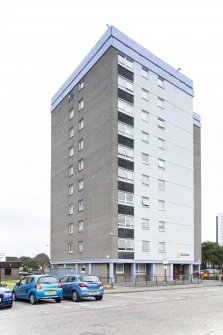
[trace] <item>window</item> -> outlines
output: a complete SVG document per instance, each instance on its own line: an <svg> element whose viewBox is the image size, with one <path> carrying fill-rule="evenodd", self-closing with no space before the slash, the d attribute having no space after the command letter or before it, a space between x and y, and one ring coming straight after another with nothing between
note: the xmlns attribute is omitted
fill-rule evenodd
<svg viewBox="0 0 223 335"><path fill-rule="evenodd" d="M68 234L73 234L73 223L69 223L68 226Z"/></svg>
<svg viewBox="0 0 223 335"><path fill-rule="evenodd" d="M149 197L147 197L143 196L142 199L142 206L145 207L149 207Z"/></svg>
<svg viewBox="0 0 223 335"><path fill-rule="evenodd" d="M149 99L149 92L147 90L143 89L142 90L142 99L143 99L148 101Z"/></svg>
<svg viewBox="0 0 223 335"><path fill-rule="evenodd" d="M79 220L81 221L78 221L78 232L82 232L84 229L84 227L83 220Z"/></svg>
<svg viewBox="0 0 223 335"><path fill-rule="evenodd" d="M145 240L143 240L142 243L142 251L145 252L149 252L150 250L149 246L150 248L150 242Z"/></svg>
<svg viewBox="0 0 223 335"><path fill-rule="evenodd" d="M82 179L78 181L78 189L79 191L83 190L84 183L83 179Z"/></svg>
<svg viewBox="0 0 223 335"><path fill-rule="evenodd" d="M124 78L119 76L118 79L118 85L120 88L132 93L133 91L133 83L129 81Z"/></svg>
<svg viewBox="0 0 223 335"><path fill-rule="evenodd" d="M148 175L144 175L143 173L142 178L142 184L145 185L149 185L149 176Z"/></svg>
<svg viewBox="0 0 223 335"><path fill-rule="evenodd" d="M158 227L159 231L163 232L164 230L165 232L165 222L163 221L159 221L158 223Z"/></svg>
<svg viewBox="0 0 223 335"><path fill-rule="evenodd" d="M148 144L149 140L149 133L142 131L141 133L142 141L147 142Z"/></svg>
<svg viewBox="0 0 223 335"><path fill-rule="evenodd" d="M69 157L72 157L74 154L74 148L72 145L69 149Z"/></svg>
<svg viewBox="0 0 223 335"><path fill-rule="evenodd" d="M122 264L118 263L117 265L116 263L116 274L124 274L124 264Z"/></svg>
<svg viewBox="0 0 223 335"><path fill-rule="evenodd" d="M134 172L132 172L132 171L119 168L118 169L118 180L121 180L126 182L133 183L134 181Z"/></svg>
<svg viewBox="0 0 223 335"><path fill-rule="evenodd" d="M11 276L11 268L5 268L5 276Z"/></svg>
<svg viewBox="0 0 223 335"><path fill-rule="evenodd" d="M80 119L82 120L79 120L78 127L79 131L83 129L84 127L84 119Z"/></svg>
<svg viewBox="0 0 223 335"><path fill-rule="evenodd" d="M84 201L83 200L79 200L78 203L78 209L79 213L81 211L83 211L84 207Z"/></svg>
<svg viewBox="0 0 223 335"><path fill-rule="evenodd" d="M119 191L118 194L118 203L121 204L133 206L133 194L131 193L123 192Z"/></svg>
<svg viewBox="0 0 223 335"><path fill-rule="evenodd" d="M162 200L158 200L158 209L161 210L165 210L165 201Z"/></svg>
<svg viewBox="0 0 223 335"><path fill-rule="evenodd" d="M121 251L134 251L134 240L129 240L131 239L126 240L122 239L118 239L118 250Z"/></svg>
<svg viewBox="0 0 223 335"><path fill-rule="evenodd" d="M145 275L146 273L146 264L136 264L136 269L135 267L136 275Z"/></svg>
<svg viewBox="0 0 223 335"><path fill-rule="evenodd" d="M71 139L74 135L74 127L71 127L69 130L69 139Z"/></svg>
<svg viewBox="0 0 223 335"><path fill-rule="evenodd" d="M74 189L73 184L72 184L68 186L68 195L72 195L74 193Z"/></svg>
<svg viewBox="0 0 223 335"><path fill-rule="evenodd" d="M124 123L120 122L118 122L118 133L127 137L132 138L133 138L133 127L130 126Z"/></svg>
<svg viewBox="0 0 223 335"><path fill-rule="evenodd" d="M118 157L120 157L128 160L133 161L133 150L130 148L118 145Z"/></svg>
<svg viewBox="0 0 223 335"><path fill-rule="evenodd" d="M84 101L82 98L79 102L79 111L83 109L84 105Z"/></svg>
<svg viewBox="0 0 223 335"><path fill-rule="evenodd" d="M133 216L119 215L118 216L118 228L121 228L134 229L134 218Z"/></svg>
<svg viewBox="0 0 223 335"><path fill-rule="evenodd" d="M163 119L159 118L158 119L158 127L161 129L165 129L165 121Z"/></svg>
<svg viewBox="0 0 223 335"><path fill-rule="evenodd" d="M129 59L121 55L118 55L118 63L123 66L131 70L133 70L133 61L132 61Z"/></svg>
<svg viewBox="0 0 223 335"><path fill-rule="evenodd" d="M165 190L165 180L158 179L158 189L161 190Z"/></svg>
<svg viewBox="0 0 223 335"><path fill-rule="evenodd" d="M68 243L68 251L69 253L73 253L73 243Z"/></svg>
<svg viewBox="0 0 223 335"><path fill-rule="evenodd" d="M164 82L163 78L159 77L158 78L158 86L162 88L164 88Z"/></svg>
<svg viewBox="0 0 223 335"><path fill-rule="evenodd" d="M149 122L149 113L146 111L142 110L141 113L141 119L144 121Z"/></svg>
<svg viewBox="0 0 223 335"><path fill-rule="evenodd" d="M165 253L166 251L166 243L164 242L159 242L158 247L158 251L161 253Z"/></svg>
<svg viewBox="0 0 223 335"><path fill-rule="evenodd" d="M70 167L69 165L68 171L68 175L69 177L73 175L74 171L73 165L71 165Z"/></svg>
<svg viewBox="0 0 223 335"><path fill-rule="evenodd" d="M81 264L80 267L80 273L86 273L86 265L85 264ZM82 280L83 280L83 279L82 278Z"/></svg>
<svg viewBox="0 0 223 335"><path fill-rule="evenodd" d="M158 148L164 150L165 148L165 140L160 138L158 138Z"/></svg>
<svg viewBox="0 0 223 335"><path fill-rule="evenodd" d="M78 167L79 171L83 170L84 166L84 162L83 159L80 159L78 163Z"/></svg>
<svg viewBox="0 0 223 335"><path fill-rule="evenodd" d="M142 153L142 162L145 164L149 164L149 155L145 153Z"/></svg>
<svg viewBox="0 0 223 335"><path fill-rule="evenodd" d="M165 170L165 160L158 158L158 168Z"/></svg>
<svg viewBox="0 0 223 335"><path fill-rule="evenodd" d="M149 219L147 219L143 218L142 221L142 230L149 230L150 229L149 224Z"/></svg>
<svg viewBox="0 0 223 335"><path fill-rule="evenodd" d="M163 108L164 108L164 100L162 98L158 97L158 107Z"/></svg>
<svg viewBox="0 0 223 335"><path fill-rule="evenodd" d="M72 215L74 211L74 207L73 204L69 204L68 207L68 214L71 215Z"/></svg>
<svg viewBox="0 0 223 335"><path fill-rule="evenodd" d="M78 252L82 252L81 253L85 250L84 249L83 241L78 241Z"/></svg>
<svg viewBox="0 0 223 335"><path fill-rule="evenodd" d="M78 150L81 151L84 147L84 141L82 138L78 143Z"/></svg>
<svg viewBox="0 0 223 335"><path fill-rule="evenodd" d="M67 97L68 97L68 101L71 101L73 98L73 92L70 92Z"/></svg>
<svg viewBox="0 0 223 335"><path fill-rule="evenodd" d="M118 111L120 111L121 112L132 116L133 114L133 106L130 104L122 100L118 99Z"/></svg>
<svg viewBox="0 0 223 335"><path fill-rule="evenodd" d="M79 84L79 92L84 86L84 81L81 81Z"/></svg>
<svg viewBox="0 0 223 335"><path fill-rule="evenodd" d="M148 78L148 70L147 70L144 68L142 68L142 75L144 78Z"/></svg>
<svg viewBox="0 0 223 335"><path fill-rule="evenodd" d="M74 110L73 107L70 111L69 109L69 120L71 120L74 116Z"/></svg>

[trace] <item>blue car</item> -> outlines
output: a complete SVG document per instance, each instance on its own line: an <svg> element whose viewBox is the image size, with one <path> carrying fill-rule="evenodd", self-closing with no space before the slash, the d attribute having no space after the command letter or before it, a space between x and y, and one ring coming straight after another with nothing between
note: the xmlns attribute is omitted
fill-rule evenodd
<svg viewBox="0 0 223 335"><path fill-rule="evenodd" d="M12 290L13 300L23 299L24 300L29 300L31 304L34 304L40 300L45 299L53 299L59 303L63 297L63 292L60 281L57 277L48 275L29 275L24 278L17 283Z"/></svg>
<svg viewBox="0 0 223 335"><path fill-rule="evenodd" d="M12 293L4 284L3 286L0 282L0 308L2 308L6 307L11 308L13 304Z"/></svg>
<svg viewBox="0 0 223 335"><path fill-rule="evenodd" d="M68 298L72 298L73 301L78 302L81 298L88 297L93 297L97 300L101 300L103 298L104 290L103 285L99 278L95 275L68 275L60 279L61 284L63 289L63 293L64 297Z"/></svg>

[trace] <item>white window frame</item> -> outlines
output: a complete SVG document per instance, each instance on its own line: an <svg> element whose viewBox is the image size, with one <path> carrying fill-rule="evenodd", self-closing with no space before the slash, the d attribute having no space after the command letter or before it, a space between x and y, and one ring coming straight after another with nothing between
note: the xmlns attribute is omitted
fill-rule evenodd
<svg viewBox="0 0 223 335"><path fill-rule="evenodd" d="M165 232L165 221L158 221L158 230L161 232Z"/></svg>
<svg viewBox="0 0 223 335"><path fill-rule="evenodd" d="M149 143L149 133L145 132L146 131L141 131L142 141L148 143Z"/></svg>
<svg viewBox="0 0 223 335"><path fill-rule="evenodd" d="M146 240L142 240L142 252L149 252L150 250L150 241Z"/></svg>
<svg viewBox="0 0 223 335"><path fill-rule="evenodd" d="M72 196L74 192L74 188L73 184L69 184L71 185L68 185L68 193L69 197L71 194Z"/></svg>
<svg viewBox="0 0 223 335"><path fill-rule="evenodd" d="M79 84L79 92L82 88L83 90L84 84L84 80L82 80Z"/></svg>
<svg viewBox="0 0 223 335"><path fill-rule="evenodd" d="M144 89L142 89L141 94L142 99L148 101L149 101L149 91L148 91Z"/></svg>
<svg viewBox="0 0 223 335"><path fill-rule="evenodd" d="M133 216L123 215L122 214L118 214L118 228L134 229L134 218ZM122 221L124 222L121 222Z"/></svg>
<svg viewBox="0 0 223 335"><path fill-rule="evenodd" d="M165 127L165 120L161 118L158 117L158 128L163 129L164 131Z"/></svg>
<svg viewBox="0 0 223 335"><path fill-rule="evenodd" d="M74 228L73 223L69 223L68 226L68 234L73 234L74 230Z"/></svg>
<svg viewBox="0 0 223 335"><path fill-rule="evenodd" d="M162 211L165 211L165 201L163 200L158 200L158 209Z"/></svg>
<svg viewBox="0 0 223 335"><path fill-rule="evenodd" d="M121 99L118 99L118 111L122 112L123 113L128 115L133 116L133 105L132 105L129 103L128 103Z"/></svg>
<svg viewBox="0 0 223 335"><path fill-rule="evenodd" d="M134 181L134 173L133 171L121 168L118 168L118 180L125 181L123 182L133 183Z"/></svg>
<svg viewBox="0 0 223 335"><path fill-rule="evenodd" d="M161 138L158 138L158 148L162 150L165 150L165 140Z"/></svg>
<svg viewBox="0 0 223 335"><path fill-rule="evenodd" d="M84 225L83 220L79 220L78 223L78 232L82 232L84 229Z"/></svg>
<svg viewBox="0 0 223 335"><path fill-rule="evenodd" d="M149 176L144 174L142 174L141 179L143 185L149 186Z"/></svg>
<svg viewBox="0 0 223 335"><path fill-rule="evenodd" d="M132 148L131 150L131 148L120 145L118 145L118 157L131 161L135 160L134 159L134 152Z"/></svg>
<svg viewBox="0 0 223 335"><path fill-rule="evenodd" d="M158 168L164 170L165 170L165 160L164 160L160 158L158 158Z"/></svg>
<svg viewBox="0 0 223 335"><path fill-rule="evenodd" d="M146 122L149 122L149 112L145 111L146 110L141 110L141 119Z"/></svg>
<svg viewBox="0 0 223 335"><path fill-rule="evenodd" d="M164 79L158 76L158 81L157 82L159 87L164 88Z"/></svg>
<svg viewBox="0 0 223 335"><path fill-rule="evenodd" d="M68 253L73 253L74 252L73 247L73 243L71 242L69 243L68 244Z"/></svg>
<svg viewBox="0 0 223 335"><path fill-rule="evenodd" d="M142 219L141 223L142 227L142 230L149 230L150 228L150 224L149 219L143 218Z"/></svg>
<svg viewBox="0 0 223 335"><path fill-rule="evenodd" d="M71 176L73 176L74 172L74 166L72 165L71 164L68 168L68 174L69 178Z"/></svg>
<svg viewBox="0 0 223 335"><path fill-rule="evenodd" d="M148 77L149 71L146 69L142 67L142 77L148 79Z"/></svg>
<svg viewBox="0 0 223 335"><path fill-rule="evenodd" d="M78 241L78 251L79 253L83 253L84 251L84 245L83 241Z"/></svg>
<svg viewBox="0 0 223 335"><path fill-rule="evenodd" d="M122 55L118 54L118 63L124 67L125 67L131 71L133 72L134 66L134 62L128 58Z"/></svg>
<svg viewBox="0 0 223 335"><path fill-rule="evenodd" d="M124 274L124 264L122 263L116 263L116 274Z"/></svg>
<svg viewBox="0 0 223 335"><path fill-rule="evenodd" d="M118 87L132 94L134 91L134 87L133 82L130 81L123 77L119 76L118 77Z"/></svg>
<svg viewBox="0 0 223 335"><path fill-rule="evenodd" d="M81 158L78 162L78 170L81 171L84 169L84 160L82 159Z"/></svg>
<svg viewBox="0 0 223 335"><path fill-rule="evenodd" d="M146 153L142 153L142 163L145 164L149 165L149 154Z"/></svg>
<svg viewBox="0 0 223 335"><path fill-rule="evenodd" d="M69 157L72 157L74 154L74 147L72 146L70 147L69 148Z"/></svg>
<svg viewBox="0 0 223 335"><path fill-rule="evenodd" d="M86 273L86 264L81 264L80 267L80 273ZM82 241L81 240L81 242L82 242Z"/></svg>
<svg viewBox="0 0 223 335"><path fill-rule="evenodd" d="M118 191L118 203L121 204L131 206L135 205L134 204L134 194L132 193L120 191Z"/></svg>
<svg viewBox="0 0 223 335"><path fill-rule="evenodd" d="M78 130L81 131L84 127L84 119L83 118L79 120L78 125Z"/></svg>
<svg viewBox="0 0 223 335"><path fill-rule="evenodd" d="M84 99L83 98L78 102L78 106L80 112L84 107Z"/></svg>
<svg viewBox="0 0 223 335"><path fill-rule="evenodd" d="M82 138L80 141L79 139L78 146L78 151L79 151L83 150L84 146L84 141Z"/></svg>
<svg viewBox="0 0 223 335"><path fill-rule="evenodd" d="M133 127L129 125L119 121L118 124L118 134L125 136L129 138L133 138L134 134L134 132L133 134L134 129Z"/></svg>
<svg viewBox="0 0 223 335"><path fill-rule="evenodd" d="M126 239L128 240L123 239L119 238L121 239L118 239L118 251L133 252L134 250L134 240L132 239Z"/></svg>
<svg viewBox="0 0 223 335"><path fill-rule="evenodd" d="M162 179L158 179L158 189L164 191L165 189L165 180Z"/></svg>
<svg viewBox="0 0 223 335"><path fill-rule="evenodd" d="M146 264L144 264L136 263L135 268L135 274L138 275L146 275Z"/></svg>
<svg viewBox="0 0 223 335"><path fill-rule="evenodd" d="M150 207L150 198L148 197L142 196L142 206L148 208Z"/></svg>
<svg viewBox="0 0 223 335"><path fill-rule="evenodd" d="M165 105L164 104L164 99L163 99L159 97L158 96L157 103L158 107L162 109L164 109Z"/></svg>
<svg viewBox="0 0 223 335"><path fill-rule="evenodd" d="M166 242L158 242L158 252L161 253L166 253Z"/></svg>
<svg viewBox="0 0 223 335"><path fill-rule="evenodd" d="M71 139L74 135L74 127L71 127L69 130L69 139Z"/></svg>
<svg viewBox="0 0 223 335"><path fill-rule="evenodd" d="M79 191L83 190L84 186L84 182L83 179L80 179L78 182L78 191Z"/></svg>
<svg viewBox="0 0 223 335"><path fill-rule="evenodd" d="M69 110L69 119L70 121L73 117L74 119L74 109L73 108Z"/></svg>
<svg viewBox="0 0 223 335"><path fill-rule="evenodd" d="M72 203L68 205L68 215L72 215L74 212L74 207L73 203Z"/></svg>
<svg viewBox="0 0 223 335"><path fill-rule="evenodd" d="M84 200L82 199L78 201L78 212L80 212L84 210Z"/></svg>

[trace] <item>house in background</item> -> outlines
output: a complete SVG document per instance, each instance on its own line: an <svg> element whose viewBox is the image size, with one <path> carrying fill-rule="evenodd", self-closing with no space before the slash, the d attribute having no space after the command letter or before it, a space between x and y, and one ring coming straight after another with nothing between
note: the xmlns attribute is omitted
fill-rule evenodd
<svg viewBox="0 0 223 335"><path fill-rule="evenodd" d="M7 257L2 261L0 261L0 281L3 280L12 280L19 279L19 268L22 267L22 262L16 257Z"/></svg>

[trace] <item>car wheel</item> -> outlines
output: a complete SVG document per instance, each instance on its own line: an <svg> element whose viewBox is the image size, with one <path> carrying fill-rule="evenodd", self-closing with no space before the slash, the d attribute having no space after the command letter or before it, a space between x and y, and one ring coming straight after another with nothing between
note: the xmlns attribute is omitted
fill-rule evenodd
<svg viewBox="0 0 223 335"><path fill-rule="evenodd" d="M12 292L12 295L13 301L17 301L18 300L16 295L15 292Z"/></svg>
<svg viewBox="0 0 223 335"><path fill-rule="evenodd" d="M55 298L56 303L60 303L61 302L61 298Z"/></svg>
<svg viewBox="0 0 223 335"><path fill-rule="evenodd" d="M34 294L30 294L29 299L30 302L33 306L36 302Z"/></svg>
<svg viewBox="0 0 223 335"><path fill-rule="evenodd" d="M77 292L75 291L73 291L72 294L72 299L74 302L78 302L80 299L80 298Z"/></svg>
<svg viewBox="0 0 223 335"><path fill-rule="evenodd" d="M98 300L102 300L103 298L103 296L96 296L95 299Z"/></svg>

